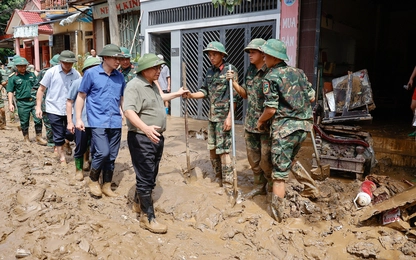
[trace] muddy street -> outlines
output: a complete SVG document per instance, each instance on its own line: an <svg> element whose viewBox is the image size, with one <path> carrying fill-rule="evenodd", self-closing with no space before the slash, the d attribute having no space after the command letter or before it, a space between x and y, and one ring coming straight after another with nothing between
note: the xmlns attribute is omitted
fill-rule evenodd
<svg viewBox="0 0 416 260"><path fill-rule="evenodd" d="M91 196L88 189L88 173L84 171L85 181L75 181L75 167L73 157L67 156L68 168L62 168L51 148L39 146L34 141L32 125L30 131L32 143L25 144L16 124L7 124L12 130L0 130L0 150L2 177L0 211L0 259L243 259L414 259L416 255L415 236L381 224L375 216L364 224L357 222L364 211L357 209L353 202L362 181L337 175L317 183L322 197L315 201L303 198L298 193L304 188L292 178L287 186L285 220L281 223L276 223L270 215L264 195L260 195L251 200L246 200L230 208L225 194L213 172L202 131L207 126L205 121L189 120L189 129L195 132L189 140L192 172L191 181L185 181L183 173L186 168L186 153L183 118L168 117L168 129L165 133L165 149L153 198L158 220L168 226L168 233L161 235L151 233L139 227L137 213L132 212L132 202L135 186L135 177L126 140L127 128L123 129L122 145L116 163L113 189L120 195L114 198L104 197L98 199ZM243 194L251 190L253 179L246 156L242 125L236 125L238 187ZM371 173L384 176L395 188L394 193L399 193L409 188L415 172L409 169L394 167L382 161ZM308 138L297 158L308 171L311 167L312 147ZM400 181L406 178L410 184ZM397 180L391 176L401 176Z"/></svg>

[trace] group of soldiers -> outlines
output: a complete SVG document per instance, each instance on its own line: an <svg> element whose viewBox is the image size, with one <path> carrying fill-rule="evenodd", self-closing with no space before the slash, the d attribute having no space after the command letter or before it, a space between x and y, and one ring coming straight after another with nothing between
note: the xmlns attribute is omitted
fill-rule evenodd
<svg viewBox="0 0 416 260"><path fill-rule="evenodd" d="M288 58L285 43L276 39L265 40L258 38L252 40L244 50L248 55L250 64L240 86L236 67L226 61L227 53L222 43L215 41L209 43L203 51L208 57L211 63L204 80L197 92L192 93L182 88L172 93L164 93L156 85L162 66L167 63L155 54L149 53L142 56L134 68L130 61L131 55L128 49L111 44L104 46L99 58L91 57L86 60L82 69L83 77L71 67L76 61L74 53L66 50L53 57L49 63L57 68L41 71L37 77L26 69L28 64L25 58L17 57L13 61L17 69L8 79L7 88L10 112L14 110L13 100L15 96L24 140L29 141L28 132L30 113L35 123L36 141L43 146L51 142L57 147L61 165L67 165L63 148L69 139L69 134L75 135L75 178L83 181L83 164L89 158L84 156L90 143L91 158L89 190L92 195L100 197L104 194L110 197L119 196L110 187L120 144L123 112L128 126L128 143L134 170L136 174L136 192L132 210L141 213L140 226L154 233L167 233L167 226L156 221L152 197L164 145L163 133L166 129L166 112L164 103L174 98L208 98L210 105L208 128L208 148L213 169L230 200L233 196L233 165L230 156L232 134L231 105L236 106L242 98L247 100L247 110L244 126L247 157L254 176L254 188L244 196L248 199L260 194L267 195L273 219L280 222L284 218L285 200L285 184L291 171L304 188L301 195L313 199L319 198L319 192L308 172L294 159L312 126L312 108L315 92L303 71L287 65ZM46 113L51 125L53 140L42 140L42 119ZM234 104L230 104L230 80L232 84ZM98 182L101 172L103 176L103 185Z"/></svg>

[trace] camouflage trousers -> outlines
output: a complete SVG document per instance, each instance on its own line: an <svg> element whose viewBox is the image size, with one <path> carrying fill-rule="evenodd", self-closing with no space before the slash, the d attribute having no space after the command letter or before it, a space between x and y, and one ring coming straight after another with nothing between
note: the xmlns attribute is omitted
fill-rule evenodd
<svg viewBox="0 0 416 260"><path fill-rule="evenodd" d="M231 131L225 131L223 130L224 124L223 122L213 122L209 121L207 130L208 132L208 143L207 147L210 151L215 149L217 155L223 154L226 153L230 153L231 143L232 138L231 133L232 135Z"/></svg>
<svg viewBox="0 0 416 260"><path fill-rule="evenodd" d="M272 176L273 179L287 180L292 164L293 160L299 151L303 142L307 136L307 132L302 130L298 130L285 137L281 138L278 132L272 132L272 144L271 155L273 167Z"/></svg>
<svg viewBox="0 0 416 260"><path fill-rule="evenodd" d="M272 169L273 168L271 158L271 139L269 133L252 133L245 130L245 137L246 149L248 161L250 165L253 172L254 178L254 185L263 184L267 182L272 183L271 177Z"/></svg>
<svg viewBox="0 0 416 260"><path fill-rule="evenodd" d="M52 147L55 146L53 139L53 134L52 129L50 124L49 119L47 115L47 112L43 111L43 115L42 118L45 129L46 129L47 145L48 146Z"/></svg>

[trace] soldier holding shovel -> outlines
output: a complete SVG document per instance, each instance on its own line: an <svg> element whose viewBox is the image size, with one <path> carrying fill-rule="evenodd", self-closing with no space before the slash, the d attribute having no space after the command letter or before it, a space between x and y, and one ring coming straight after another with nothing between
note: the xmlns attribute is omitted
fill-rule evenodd
<svg viewBox="0 0 416 260"><path fill-rule="evenodd" d="M235 201L234 194L233 174L234 170L230 155L230 151L232 135L231 134L232 123L230 111L230 100L229 83L226 78L226 74L229 69L230 64L224 61L224 57L228 56L222 43L214 41L209 43L207 47L202 51L208 55L212 66L208 68L204 82L198 92L193 93L189 93L185 96L188 98L198 99L208 97L210 102L210 107L208 129L208 148L210 151L210 159L216 176L222 179L222 185L225 189L229 200L233 205ZM233 71L235 71L235 79L239 78L235 66L231 66ZM234 101L237 101L238 96L235 92Z"/></svg>

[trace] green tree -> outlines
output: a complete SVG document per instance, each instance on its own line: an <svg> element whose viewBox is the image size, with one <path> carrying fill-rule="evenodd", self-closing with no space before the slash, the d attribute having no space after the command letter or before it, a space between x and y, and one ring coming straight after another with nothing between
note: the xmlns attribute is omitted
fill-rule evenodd
<svg viewBox="0 0 416 260"><path fill-rule="evenodd" d="M0 3L0 35L2 35L6 34L6 28L7 24L11 17L15 9L20 9L24 8L25 0L1 0ZM14 55L14 51L11 49L0 48L0 58L4 63L6 57Z"/></svg>
<svg viewBox="0 0 416 260"><path fill-rule="evenodd" d="M212 2L215 8L216 8L221 5L227 8L229 12L233 12L234 8L234 6L239 5L241 4L243 0L212 0ZM245 0L248 1L252 1L250 0Z"/></svg>

